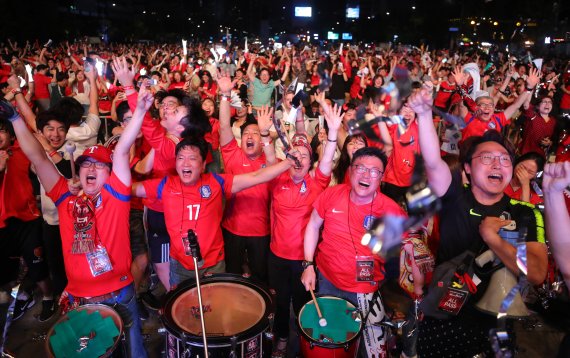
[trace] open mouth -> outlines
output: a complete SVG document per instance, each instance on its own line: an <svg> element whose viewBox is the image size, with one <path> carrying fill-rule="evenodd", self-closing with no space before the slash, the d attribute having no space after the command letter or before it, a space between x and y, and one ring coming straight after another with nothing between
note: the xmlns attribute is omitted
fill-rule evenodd
<svg viewBox="0 0 570 358"><path fill-rule="evenodd" d="M94 184L96 181L96 176L91 174L86 176L86 180L87 184Z"/></svg>
<svg viewBox="0 0 570 358"><path fill-rule="evenodd" d="M493 173L488 176L488 178L491 182L500 183L503 181L503 177L502 175L497 173Z"/></svg>
<svg viewBox="0 0 570 358"><path fill-rule="evenodd" d="M189 169L183 169L182 171L182 175L186 177L191 175L192 173L193 172Z"/></svg>
<svg viewBox="0 0 570 358"><path fill-rule="evenodd" d="M359 187L360 186L364 188L369 188L370 184L362 181L359 181L358 185L359 183Z"/></svg>
<svg viewBox="0 0 570 358"><path fill-rule="evenodd" d="M254 146L254 142L252 140L248 140L247 142L246 140L246 147L249 148L253 148Z"/></svg>

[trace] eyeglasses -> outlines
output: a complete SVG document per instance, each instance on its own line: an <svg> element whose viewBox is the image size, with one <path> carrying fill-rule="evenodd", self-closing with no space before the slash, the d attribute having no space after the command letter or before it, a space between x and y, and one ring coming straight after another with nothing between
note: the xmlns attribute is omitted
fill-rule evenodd
<svg viewBox="0 0 570 358"><path fill-rule="evenodd" d="M478 156L474 156L473 158L479 158L482 164L487 165L489 165L493 163L495 159L499 158L499 161L502 167L508 167L512 166L512 161L510 156L508 155L499 155L497 156L490 153L484 153Z"/></svg>
<svg viewBox="0 0 570 358"><path fill-rule="evenodd" d="M492 108L493 106L493 104L491 103L481 103L476 105L479 107L484 108Z"/></svg>
<svg viewBox="0 0 570 358"><path fill-rule="evenodd" d="M363 174L368 172L371 178L376 178L381 177L379 176L384 172L376 168L368 168L364 166L360 165L352 165L353 169L359 174Z"/></svg>
<svg viewBox="0 0 570 358"><path fill-rule="evenodd" d="M80 165L80 167L85 168L90 168L94 165L96 169L102 169L108 167L108 164L101 162L95 162L87 160L84 160Z"/></svg>
<svg viewBox="0 0 570 358"><path fill-rule="evenodd" d="M158 105L159 109L160 108L172 109L177 107L178 105L177 103L173 102L163 102Z"/></svg>

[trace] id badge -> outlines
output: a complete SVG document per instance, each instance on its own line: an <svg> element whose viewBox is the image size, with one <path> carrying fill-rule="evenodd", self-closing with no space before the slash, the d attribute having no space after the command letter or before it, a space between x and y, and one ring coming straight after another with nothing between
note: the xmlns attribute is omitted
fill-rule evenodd
<svg viewBox="0 0 570 358"><path fill-rule="evenodd" d="M98 245L95 250L95 251L87 253L86 255L92 275L96 277L107 272L112 271L113 268L105 247L101 245Z"/></svg>
<svg viewBox="0 0 570 358"><path fill-rule="evenodd" d="M441 299L438 305L438 307L440 310L448 312L454 315L457 315L467 300L468 296L468 292L456 288L448 287L446 292Z"/></svg>
<svg viewBox="0 0 570 358"><path fill-rule="evenodd" d="M186 256L191 256L192 252L191 251L189 240L187 236L184 236L180 239L182 239L182 241L184 252Z"/></svg>
<svg viewBox="0 0 570 358"><path fill-rule="evenodd" d="M356 282L374 282L374 256L356 256Z"/></svg>

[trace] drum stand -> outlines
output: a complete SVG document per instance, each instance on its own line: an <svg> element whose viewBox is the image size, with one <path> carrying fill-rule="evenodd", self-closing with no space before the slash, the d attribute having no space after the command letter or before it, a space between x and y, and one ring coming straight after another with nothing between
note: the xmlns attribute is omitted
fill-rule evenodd
<svg viewBox="0 0 570 358"><path fill-rule="evenodd" d="M202 331L202 335L204 347L204 354L205 358L209 358L207 342L205 326L204 312L202 303L202 299L200 281L197 257L193 255L194 268L197 287L199 306L200 318Z"/></svg>

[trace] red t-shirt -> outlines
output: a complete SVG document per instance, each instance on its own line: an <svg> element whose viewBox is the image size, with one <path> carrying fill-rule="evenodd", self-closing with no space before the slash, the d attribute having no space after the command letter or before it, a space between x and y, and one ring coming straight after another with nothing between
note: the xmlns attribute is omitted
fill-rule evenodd
<svg viewBox="0 0 570 358"><path fill-rule="evenodd" d="M440 86L440 88L435 97L434 104L436 107L448 109L449 105L450 99L452 95L456 89L456 84L451 84L447 81L443 81Z"/></svg>
<svg viewBox="0 0 570 358"><path fill-rule="evenodd" d="M547 123L544 118L533 110L524 112L528 119L524 122L523 126L522 139L519 150L521 155L531 152L535 152L540 154L545 155L544 149L540 145L541 140L546 137L550 137L551 139L556 125L556 119L550 115Z"/></svg>
<svg viewBox="0 0 570 358"><path fill-rule="evenodd" d="M41 215L36 204L36 199L33 193L32 185L29 176L30 162L21 149L17 141L15 141L14 145L9 148L10 157L7 162L5 171L0 174L0 228L5 227L4 221L11 217L17 218L25 222L37 219Z"/></svg>
<svg viewBox="0 0 570 358"><path fill-rule="evenodd" d="M472 136L480 136L484 134L487 130L495 130L501 132L504 127L510 124L510 120L505 117L504 113L500 112L501 113L494 113L489 121L484 121L480 119L475 117L472 113L468 113L465 117L464 120L467 125L462 132L462 137L461 142Z"/></svg>
<svg viewBox="0 0 570 358"><path fill-rule="evenodd" d="M361 238L375 219L386 214L405 216L405 212L392 200L378 191L372 202L364 205L356 205L350 201L349 196L351 188L350 184L341 184L324 191L316 200L314 207L320 217L324 219L324 224L322 234L322 239L317 246L316 261L320 271L335 287L349 292L366 293L375 292L378 288L378 283L384 279L383 270L384 260L378 255L373 254L368 247L360 244ZM356 256L366 256L372 258L374 262L374 275L373 279L374 285L369 282L356 282Z"/></svg>
<svg viewBox="0 0 570 358"><path fill-rule="evenodd" d="M407 131L398 138L398 125L393 125L388 128L393 144L393 150L388 160L383 180L394 185L402 187L410 186L414 167L415 167L415 154L420 152L419 143L419 131L417 121L413 121L410 125Z"/></svg>
<svg viewBox="0 0 570 358"><path fill-rule="evenodd" d="M131 187L123 184L115 174L111 173L101 192L100 200L95 204L95 223L98 236L108 253L113 269L96 277L92 276L86 254L71 254L75 231L74 229L75 221L73 210L73 205L77 196L70 195L66 179L62 177L47 195L52 199L58 209L64 261L68 282L66 289L71 295L79 297L91 297L98 296L118 290L130 284L133 280L130 269L132 260L129 236L129 219Z"/></svg>
<svg viewBox="0 0 570 358"><path fill-rule="evenodd" d="M144 138L155 151L152 176L154 178L162 178L167 175L176 175L175 166L175 149L179 139L172 136L167 136L165 128L163 128L158 120L153 120L148 111L144 117L143 123L141 128ZM163 203L159 200L147 199L142 201L148 208L160 212L164 212ZM135 93L128 96L128 101L130 109L134 113L136 108L137 94Z"/></svg>
<svg viewBox="0 0 570 358"><path fill-rule="evenodd" d="M52 82L52 78L40 73L36 73L33 77L34 78L35 86L35 98L38 99L49 99L50 95L48 87L51 82Z"/></svg>
<svg viewBox="0 0 570 358"><path fill-rule="evenodd" d="M512 187L510 183L506 188L505 187L504 193L511 198L517 200L522 201L521 197L522 195L522 189L520 188L515 191ZM530 197L529 202L534 205L538 204L544 201L541 199L531 187L530 192Z"/></svg>
<svg viewBox="0 0 570 358"><path fill-rule="evenodd" d="M562 110L566 110L570 109L570 95L564 92L563 92L560 104L560 109ZM564 86L567 91L570 91L570 84Z"/></svg>
<svg viewBox="0 0 570 358"><path fill-rule="evenodd" d="M213 266L224 259L224 243L220 225L223 213L223 198L230 198L233 181L233 175L213 174L202 174L200 181L194 185L190 186L183 185L178 176L169 176L162 179L154 179L143 182L147 197L162 200L165 208L165 220L170 238L170 256L177 260L188 270L194 270L193 256L186 256L182 240L186 236L189 229L194 230L197 236L205 268Z"/></svg>
<svg viewBox="0 0 570 358"><path fill-rule="evenodd" d="M209 132L204 135L204 139L209 143L211 144L212 148L213 151L218 150L220 147L219 132L220 127L219 120L213 117L210 117L209 120L211 127L212 127L211 132Z"/></svg>
<svg viewBox="0 0 570 358"><path fill-rule="evenodd" d="M312 210L312 206L317 197L329 185L331 177L324 175L317 167L314 178L309 174L306 175L303 181L297 184L293 182L289 172L285 172L271 181L269 185L272 199L271 210L271 240L270 247L272 252L277 256L285 259L294 260L304 260L304 249L303 245L305 229L309 221Z"/></svg>
<svg viewBox="0 0 570 358"><path fill-rule="evenodd" d="M241 236L265 236L270 233L269 220L269 186L266 182L244 190L232 195L226 204L222 227L235 234ZM225 170L225 173L235 175L253 172L265 167L266 163L266 159L263 153L256 160L250 160L238 146L237 141L234 139L227 144L221 147L221 152Z"/></svg>

